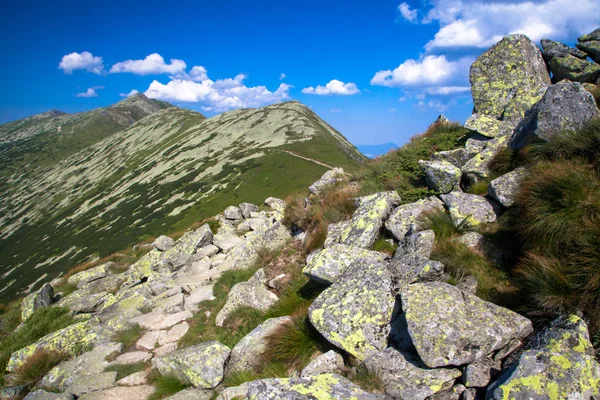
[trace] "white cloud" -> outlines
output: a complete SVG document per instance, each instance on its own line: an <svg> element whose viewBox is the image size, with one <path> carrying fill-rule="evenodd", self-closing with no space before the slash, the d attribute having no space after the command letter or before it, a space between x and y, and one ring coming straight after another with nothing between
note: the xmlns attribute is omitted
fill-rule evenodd
<svg viewBox="0 0 600 400"><path fill-rule="evenodd" d="M208 79L207 71L205 67L201 66L194 66L189 73L189 76L191 80L199 82Z"/></svg>
<svg viewBox="0 0 600 400"><path fill-rule="evenodd" d="M264 86L248 87L243 83L247 75L241 74L233 78L211 81L208 77L200 82L196 82L188 79L172 78L166 85L154 80L145 92L148 97L167 101L191 103L201 103L202 108L207 111L225 111L231 109L246 107L257 107L278 102L289 99L289 90L292 86L284 83L280 84L277 90L271 92Z"/></svg>
<svg viewBox="0 0 600 400"><path fill-rule="evenodd" d="M133 89L128 93L120 93L120 97L129 97L134 95L138 93L139 93L139 91L135 89Z"/></svg>
<svg viewBox="0 0 600 400"><path fill-rule="evenodd" d="M103 61L102 57L93 56L89 51L84 51L81 53L73 52L62 57L61 61L59 64L58 68L63 70L64 74L72 74L73 71L78 70L85 70L97 74L102 74L104 69Z"/></svg>
<svg viewBox="0 0 600 400"><path fill-rule="evenodd" d="M576 37L597 28L599 9L597 0L537 0L533 1L511 0L499 0L482 2L475 0L429 0L425 3L433 5L421 22L426 23L438 21L441 27L433 39L424 47L429 51L446 48L457 48L464 47L485 48L492 45L505 35L513 33L523 33L536 42L545 37L549 37L555 40L563 40Z"/></svg>
<svg viewBox="0 0 600 400"><path fill-rule="evenodd" d="M433 87L425 89L426 93L432 95L443 95L443 96L461 93L470 92L470 86L442 86L440 87Z"/></svg>
<svg viewBox="0 0 600 400"><path fill-rule="evenodd" d="M287 77L285 73L281 73L279 79L282 80L283 80Z"/></svg>
<svg viewBox="0 0 600 400"><path fill-rule="evenodd" d="M344 112L340 109L337 109L333 108L331 110L330 108L330 113L341 113Z"/></svg>
<svg viewBox="0 0 600 400"><path fill-rule="evenodd" d="M409 59L393 70L385 70L377 72L371 80L372 85L395 87L427 85L437 85L451 82L462 78L466 78L466 72L473 59L467 57L461 58L456 61L448 61L444 55L437 56L435 55L429 55L420 60Z"/></svg>
<svg viewBox="0 0 600 400"><path fill-rule="evenodd" d="M85 98L98 97L96 90L105 88L102 86L96 86L94 87L88 88L86 92L78 93L74 97Z"/></svg>
<svg viewBox="0 0 600 400"><path fill-rule="evenodd" d="M332 80L324 86L319 85L315 89L313 86L302 89L302 93L308 94L323 95L352 95L356 94L360 92L357 87L356 84L351 82L347 83L335 79Z"/></svg>
<svg viewBox="0 0 600 400"><path fill-rule="evenodd" d="M416 105L421 111L425 111L429 109L432 109L436 111L441 113L446 111L452 106L456 105L456 101L452 100L446 103L442 102L438 100L430 100L428 101L419 101Z"/></svg>
<svg viewBox="0 0 600 400"><path fill-rule="evenodd" d="M109 71L111 73L132 73L137 75L168 74L176 76L185 74L186 64L183 60L175 59L170 60L171 64L167 64L162 56L156 53L148 55L144 60L128 60L114 64Z"/></svg>
<svg viewBox="0 0 600 400"><path fill-rule="evenodd" d="M411 9L409 5L405 2L402 2L398 7L398 11L402 17L406 20L410 22L416 22L418 14L418 10L416 9Z"/></svg>

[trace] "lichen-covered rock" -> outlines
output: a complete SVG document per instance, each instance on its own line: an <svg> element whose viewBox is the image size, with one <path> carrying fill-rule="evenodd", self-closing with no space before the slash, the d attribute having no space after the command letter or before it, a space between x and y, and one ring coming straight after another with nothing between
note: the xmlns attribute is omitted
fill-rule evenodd
<svg viewBox="0 0 600 400"><path fill-rule="evenodd" d="M468 232L458 237L458 241L464 244L470 248L479 248L484 245L484 240L485 242L484 236L477 232Z"/></svg>
<svg viewBox="0 0 600 400"><path fill-rule="evenodd" d="M238 206L241 212L244 219L247 219L251 217L251 213L256 212L258 212L259 208L255 205L250 203L242 203Z"/></svg>
<svg viewBox="0 0 600 400"><path fill-rule="evenodd" d="M282 213L284 213L286 205L286 201L277 198L271 197L267 197L269 198L265 199L264 204L268 206L275 211Z"/></svg>
<svg viewBox="0 0 600 400"><path fill-rule="evenodd" d="M560 57L566 55L570 55L578 58L584 60L587 54L582 51L575 48L570 47L562 43L547 39L542 39L541 44L543 51L544 58L549 62L555 57Z"/></svg>
<svg viewBox="0 0 600 400"><path fill-rule="evenodd" d="M495 360L491 358L484 358L468 365L463 370L463 378L462 380L465 386L471 388L471 387L482 388L487 386L490 382L493 376L500 372L502 362L499 360Z"/></svg>
<svg viewBox="0 0 600 400"><path fill-rule="evenodd" d="M86 393L108 389L115 386L117 375L117 371L113 371L109 372L104 372L92 374L85 376L77 376L67 390L69 392L79 397Z"/></svg>
<svg viewBox="0 0 600 400"><path fill-rule="evenodd" d="M514 123L498 120L497 118L475 113L470 116L463 126L468 129L476 132L486 137L493 138L510 134L514 128Z"/></svg>
<svg viewBox="0 0 600 400"><path fill-rule="evenodd" d="M224 217L230 220L238 220L243 218L243 215L239 207L233 206L228 206L224 211Z"/></svg>
<svg viewBox="0 0 600 400"><path fill-rule="evenodd" d="M582 83L585 82L593 83L600 75L600 65L589 61L580 59L568 54L556 57L554 57L550 62L550 67L554 78L558 83L564 79L568 79L569 81Z"/></svg>
<svg viewBox="0 0 600 400"><path fill-rule="evenodd" d="M482 151L469 160L462 168L463 175L467 178L470 183L473 184L490 176L490 172L489 165L498 152L499 152L504 148L506 148L510 136L500 136L486 142Z"/></svg>
<svg viewBox="0 0 600 400"><path fill-rule="evenodd" d="M402 261L408 264L414 264L430 257L435 241L435 232L432 230L426 230L417 232L405 237L404 239L400 241L399 245L394 254L393 259Z"/></svg>
<svg viewBox="0 0 600 400"><path fill-rule="evenodd" d="M302 370L301 375L303 377L320 375L324 374L339 373L343 372L345 368L343 357L338 353L332 350L327 352L316 357Z"/></svg>
<svg viewBox="0 0 600 400"><path fill-rule="evenodd" d="M234 248L238 246L243 245L246 241L233 233L226 233L224 234L217 234L214 238L213 243L222 251L226 254Z"/></svg>
<svg viewBox="0 0 600 400"><path fill-rule="evenodd" d="M518 168L493 180L488 187L488 192L489 196L496 200L498 203L507 208L513 205L521 182L525 175L525 168Z"/></svg>
<svg viewBox="0 0 600 400"><path fill-rule="evenodd" d="M140 385L142 386L122 387L116 387L99 391L87 393L79 397L78 400L121 400L125 399L130 400L148 400L155 391L155 387L150 385Z"/></svg>
<svg viewBox="0 0 600 400"><path fill-rule="evenodd" d="M385 227L390 231L397 240L403 240L406 235L414 233L418 231L418 227L417 224L419 216L424 213L431 213L445 210L442 200L441 202L437 197L433 196L413 203L402 205L396 208L385 223Z"/></svg>
<svg viewBox="0 0 600 400"><path fill-rule="evenodd" d="M167 375L176 377L185 383L190 384L197 388L202 388L211 389L215 387L222 381L225 363L229 357L230 349L226 346L216 341L210 341L196 345L173 352L165 356L152 359L152 365L163 375Z"/></svg>
<svg viewBox="0 0 600 400"><path fill-rule="evenodd" d="M495 221L497 217L493 207L488 200L481 196L466 193L454 192L442 197L447 206L452 220L455 225L465 222L470 226L476 226L485 223L490 223Z"/></svg>
<svg viewBox="0 0 600 400"><path fill-rule="evenodd" d="M339 221L341 222L329 224L327 230L327 236L324 244L324 248L327 248L339 243L342 233L346 228L351 221Z"/></svg>
<svg viewBox="0 0 600 400"><path fill-rule="evenodd" d="M279 299L274 293L267 290L266 286L268 282L266 275L262 268L256 272L252 278L245 282L241 282L233 286L228 295L227 302L218 313L216 317L216 326L222 326L228 315L236 309L243 306L265 311Z"/></svg>
<svg viewBox="0 0 600 400"><path fill-rule="evenodd" d="M593 358L593 348L590 342L587 327L581 319L573 315L555 320L550 326L536 336L533 346L522 354L517 362L503 372L499 378L488 389L486 398L496 400L511 399L589 399L600 395L600 364Z"/></svg>
<svg viewBox="0 0 600 400"><path fill-rule="evenodd" d="M431 160L436 161L443 161L448 162L458 168L462 168L466 162L478 153L480 151L471 152L465 148L460 148L451 150L432 153Z"/></svg>
<svg viewBox="0 0 600 400"><path fill-rule="evenodd" d="M437 393L447 391L452 388L454 382L461 374L460 370L443 368L437 369L430 369L426 367L415 357L400 352L392 348L388 348L383 351L374 354L363 362L368 370L379 378L384 385L386 394L396 399L400 399L423 400Z"/></svg>
<svg viewBox="0 0 600 400"><path fill-rule="evenodd" d="M73 400L76 398L72 394L68 393L55 393L46 391L42 389L38 389L33 392L29 393L23 400Z"/></svg>
<svg viewBox="0 0 600 400"><path fill-rule="evenodd" d="M109 275L103 278L99 279L86 283L79 288L82 290L86 290L92 293L99 293L103 292L108 293L113 293L118 291L118 290L125 281L127 281L127 276L124 274L118 274L116 275Z"/></svg>
<svg viewBox="0 0 600 400"><path fill-rule="evenodd" d="M335 283L320 294L314 301L309 309L309 317L312 324L328 341L350 353L362 361L372 353L384 349L387 345L387 338L390 331L390 323L395 304L395 297L392 292L392 277L385 265L378 263L373 263L369 265L359 264L347 268L346 272Z"/></svg>
<svg viewBox="0 0 600 400"><path fill-rule="evenodd" d="M158 250L163 252L175 246L176 241L166 235L162 235L157 238L156 238L152 244L153 247Z"/></svg>
<svg viewBox="0 0 600 400"><path fill-rule="evenodd" d="M578 42L576 45L576 47L584 52L597 63L600 63L600 27L591 33L578 38Z"/></svg>
<svg viewBox="0 0 600 400"><path fill-rule="evenodd" d="M211 244L213 240L213 234L208 224L205 224L193 232L186 232L181 238L177 240L175 246L163 253L163 259L172 263L177 262L182 259L186 261L193 256L197 249Z"/></svg>
<svg viewBox="0 0 600 400"><path fill-rule="evenodd" d="M387 400L387 396L368 393L345 378L336 374L324 374L322 375L298 378L272 379L264 379L252 382L249 385L246 400L312 399L310 400Z"/></svg>
<svg viewBox="0 0 600 400"><path fill-rule="evenodd" d="M400 198L395 191L378 193L358 199L359 205L352 218L348 224L341 233L340 238L340 243L369 249L372 247L378 236L383 223L388 217L393 208L400 202Z"/></svg>
<svg viewBox="0 0 600 400"><path fill-rule="evenodd" d="M394 291L399 292L401 287L411 283L420 282L439 280L443 277L444 271L444 265L440 262L427 259L423 259L419 260L415 260L409 263L405 263L400 260L393 260L390 264L389 269L394 278Z"/></svg>
<svg viewBox="0 0 600 400"><path fill-rule="evenodd" d="M132 351L120 355L111 363L114 365L130 365L142 363L146 363L152 359L152 353L144 351Z"/></svg>
<svg viewBox="0 0 600 400"><path fill-rule="evenodd" d="M569 83L560 83L549 87L541 100L527 112L526 116L516 129L510 140L509 146L514 150L520 150L531 142L537 140L546 141L555 135L567 130L577 130L586 122L600 115L592 94L586 91L580 83L573 82Z"/></svg>
<svg viewBox="0 0 600 400"><path fill-rule="evenodd" d="M551 84L550 78L541 51L529 38L521 34L513 34L505 37L498 43L478 57L471 67L469 76L472 92L475 112L515 124L523 117L525 112L541 98L547 86Z"/></svg>
<svg viewBox="0 0 600 400"><path fill-rule="evenodd" d="M116 385L121 386L135 386L144 385L148 384L150 370L148 369L131 374L123 378L116 382Z"/></svg>
<svg viewBox="0 0 600 400"><path fill-rule="evenodd" d="M106 277L110 274L109 268L113 263L109 262L89 269L75 274L68 278L68 283L75 286L79 288L90 282Z"/></svg>
<svg viewBox="0 0 600 400"><path fill-rule="evenodd" d="M40 309L45 308L51 305L54 294L54 289L49 283L45 283L40 289L35 292L28 295L23 301L21 305L21 322L25 322L34 312Z"/></svg>
<svg viewBox="0 0 600 400"><path fill-rule="evenodd" d="M245 399L251 382L247 382L235 387L229 387L223 390L215 400L236 400Z"/></svg>
<svg viewBox="0 0 600 400"><path fill-rule="evenodd" d="M530 321L516 313L480 299L443 282L429 282L410 285L401 292L402 308L405 314L409 334L420 357L427 366L431 368L453 365L458 366L471 363L526 337L533 329Z"/></svg>
<svg viewBox="0 0 600 400"><path fill-rule="evenodd" d="M476 278L472 275L468 275L464 277L456 284L456 288L460 289L460 290L471 294L476 295L478 287L478 282Z"/></svg>
<svg viewBox="0 0 600 400"><path fill-rule="evenodd" d="M165 400L209 400L213 399L213 391L206 389L189 388L181 391L172 396L167 397Z"/></svg>
<svg viewBox="0 0 600 400"><path fill-rule="evenodd" d="M21 384L23 385L12 386L0 388L0 400L7 400L20 399L29 389L31 384Z"/></svg>
<svg viewBox="0 0 600 400"><path fill-rule="evenodd" d="M105 292L93 293L93 291L88 289L82 289L74 292L61 299L57 304L62 307L66 307L75 312L80 313L91 313L95 311L110 298L109 294Z"/></svg>
<svg viewBox="0 0 600 400"><path fill-rule="evenodd" d="M281 317L279 318L272 318L262 323L247 335L232 349L227 366L227 373L246 371L260 366L262 361L261 354L267 351L267 338L279 329L283 325L291 322L291 317Z"/></svg>
<svg viewBox="0 0 600 400"><path fill-rule="evenodd" d="M303 271L305 275L314 280L326 284L330 284L335 282L344 272L347 268L357 262L373 263L376 262L382 262L387 258L385 254L357 247L340 244L336 244L330 247L321 250L312 257L311 257Z"/></svg>
<svg viewBox="0 0 600 400"><path fill-rule="evenodd" d="M309 190L316 195L320 193L324 189L337 183L342 181L344 177L344 170L341 168L334 168L324 173L320 179L309 186Z"/></svg>
<svg viewBox="0 0 600 400"><path fill-rule="evenodd" d="M461 170L449 162L441 161L427 161L421 160L417 163L425 175L426 182L430 189L442 193L448 193L456 188L458 188L461 180L462 174Z"/></svg>

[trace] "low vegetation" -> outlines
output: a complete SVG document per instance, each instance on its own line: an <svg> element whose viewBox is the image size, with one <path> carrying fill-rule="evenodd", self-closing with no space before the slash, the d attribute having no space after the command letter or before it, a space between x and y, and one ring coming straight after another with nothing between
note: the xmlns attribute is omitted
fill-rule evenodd
<svg viewBox="0 0 600 400"><path fill-rule="evenodd" d="M356 367L355 369L351 370L346 374L347 378L360 387L364 390L370 393L378 393L382 394L385 393L384 389L384 385L380 377L376 374L369 371L365 366L361 364Z"/></svg>
<svg viewBox="0 0 600 400"><path fill-rule="evenodd" d="M105 372L110 372L112 371L117 372L117 381L135 373L143 371L147 369L150 369L150 365L147 363L138 363L134 364L117 364L109 365L106 369L105 367Z"/></svg>
<svg viewBox="0 0 600 400"><path fill-rule="evenodd" d="M133 348L137 342L141 337L143 333L141 328L138 324L133 324L130 328L117 332L112 339L116 342L123 344L124 348L129 349Z"/></svg>
<svg viewBox="0 0 600 400"><path fill-rule="evenodd" d="M15 386L28 384L33 386L37 383L55 366L61 362L69 358L68 354L62 352L41 350L38 350L24 360L23 364L16 368L13 374L11 375L10 384Z"/></svg>
<svg viewBox="0 0 600 400"><path fill-rule="evenodd" d="M166 376L161 375L156 369L149 376L149 383L155 387L155 391L149 398L149 400L159 400L164 399L190 387L191 385L182 382L177 378L172 376L164 375Z"/></svg>

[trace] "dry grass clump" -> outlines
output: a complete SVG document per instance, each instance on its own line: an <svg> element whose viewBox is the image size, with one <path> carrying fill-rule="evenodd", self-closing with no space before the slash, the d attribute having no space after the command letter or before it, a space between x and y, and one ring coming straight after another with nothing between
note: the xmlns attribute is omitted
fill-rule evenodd
<svg viewBox="0 0 600 400"><path fill-rule="evenodd" d="M24 360L23 364L16 368L11 377L10 382L11 385L20 385L29 384L33 386L43 378L50 370L61 362L69 358L69 355L65 353L56 351L38 350Z"/></svg>

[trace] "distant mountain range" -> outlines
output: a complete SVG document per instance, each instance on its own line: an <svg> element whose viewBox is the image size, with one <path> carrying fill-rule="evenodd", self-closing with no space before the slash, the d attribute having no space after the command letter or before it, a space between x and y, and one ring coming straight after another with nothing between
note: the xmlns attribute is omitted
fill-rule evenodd
<svg viewBox="0 0 600 400"><path fill-rule="evenodd" d="M392 142L387 142L387 143L375 145L357 145L358 150L366 156L370 158L374 158L379 156L385 154L391 150L399 148L399 146Z"/></svg>

